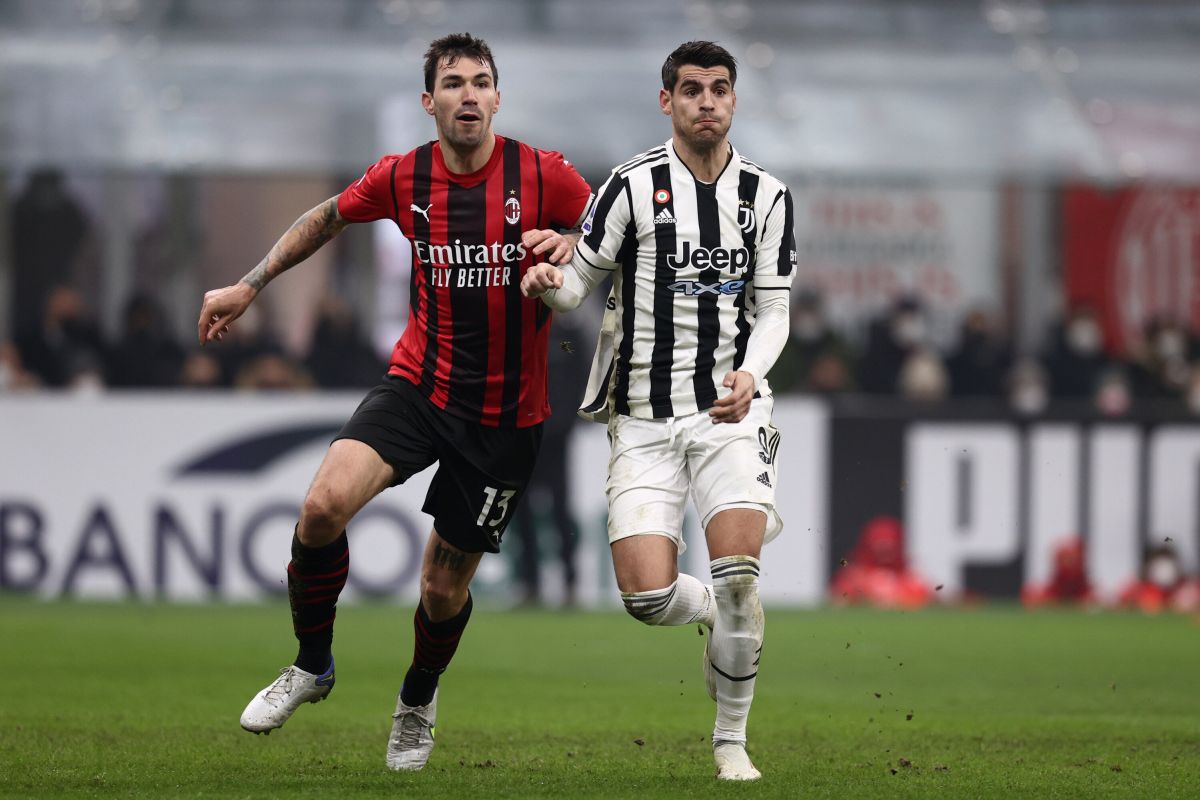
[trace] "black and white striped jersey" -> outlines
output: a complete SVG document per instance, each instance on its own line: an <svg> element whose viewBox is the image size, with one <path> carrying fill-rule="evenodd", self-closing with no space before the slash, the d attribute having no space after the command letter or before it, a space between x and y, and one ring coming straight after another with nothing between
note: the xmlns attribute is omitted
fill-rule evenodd
<svg viewBox="0 0 1200 800"><path fill-rule="evenodd" d="M697 181L669 140L614 169L583 226L584 235L576 247L575 264L612 272L613 280L605 326L611 333L611 349L598 345L591 382L580 413L605 419L605 411L644 418L678 416L711 408L727 372L740 368L754 321L756 304L772 292L789 292L796 262L792 197L784 184L731 148L731 158L714 184ZM758 393L768 396L770 387L762 380Z"/></svg>

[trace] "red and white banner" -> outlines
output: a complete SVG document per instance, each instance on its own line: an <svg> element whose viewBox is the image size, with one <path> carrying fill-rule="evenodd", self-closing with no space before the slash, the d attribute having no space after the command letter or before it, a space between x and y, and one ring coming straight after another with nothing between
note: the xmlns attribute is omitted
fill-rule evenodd
<svg viewBox="0 0 1200 800"><path fill-rule="evenodd" d="M1103 188L1070 187L1062 195L1062 239L1065 293L1068 306L1089 305L1098 310L1109 348L1122 353L1139 345L1147 323L1159 317L1181 322L1193 330L1200 330L1200 188L1150 187Z"/></svg>

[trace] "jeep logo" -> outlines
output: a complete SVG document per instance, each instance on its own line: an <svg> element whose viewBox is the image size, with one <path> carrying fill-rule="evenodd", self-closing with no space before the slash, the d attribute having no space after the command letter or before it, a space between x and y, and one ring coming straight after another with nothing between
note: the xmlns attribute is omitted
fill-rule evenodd
<svg viewBox="0 0 1200 800"><path fill-rule="evenodd" d="M698 270L707 269L727 270L734 272L748 268L751 253L744 247L735 249L698 247L693 250L690 241L684 239L682 252L668 256L667 263L672 269L680 270L690 266Z"/></svg>

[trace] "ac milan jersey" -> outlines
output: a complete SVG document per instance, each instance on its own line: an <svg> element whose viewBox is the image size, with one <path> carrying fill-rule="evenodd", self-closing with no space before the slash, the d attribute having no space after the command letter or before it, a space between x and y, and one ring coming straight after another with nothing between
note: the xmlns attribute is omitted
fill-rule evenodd
<svg viewBox="0 0 1200 800"><path fill-rule="evenodd" d="M587 209L591 189L560 153L540 150L497 135L493 154L483 168L466 176L448 171L438 142L429 142L404 155L386 155L338 197L338 214L352 223L391 218L411 244L413 256L409 321L391 356L389 374L409 380L436 406L457 416L491 426L524 427L541 422L550 413L547 398L547 356L550 313L541 302L522 297L519 287L522 275L535 261L521 241L523 231L553 227L578 227Z"/></svg>

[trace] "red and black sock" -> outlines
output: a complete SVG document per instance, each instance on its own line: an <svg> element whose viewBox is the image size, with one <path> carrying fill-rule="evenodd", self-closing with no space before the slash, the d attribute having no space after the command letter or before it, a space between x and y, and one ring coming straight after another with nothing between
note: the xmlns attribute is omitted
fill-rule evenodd
<svg viewBox="0 0 1200 800"><path fill-rule="evenodd" d="M422 604L418 605L414 618L414 628L415 636L413 661L405 677L401 692L401 702L411 707L426 705L431 701L440 676L445 670L453 657L471 614L473 602L469 591L466 603L454 617L440 622L432 622Z"/></svg>
<svg viewBox="0 0 1200 800"><path fill-rule="evenodd" d="M294 535L291 549L292 559L288 566L288 591L295 635L299 643L299 652L294 664L305 672L320 675L329 667L337 600L346 583L349 565L348 540L344 531L340 536L328 545L312 548L306 546Z"/></svg>

